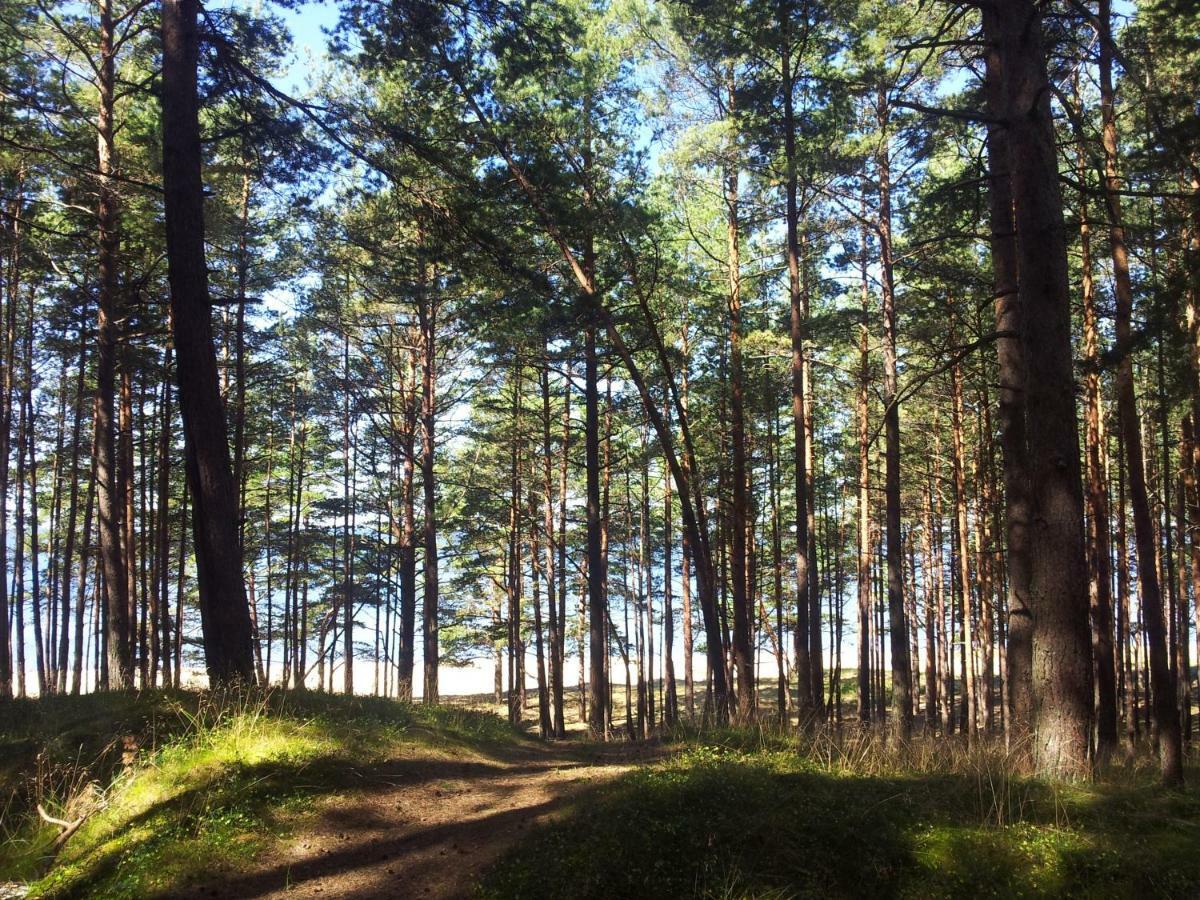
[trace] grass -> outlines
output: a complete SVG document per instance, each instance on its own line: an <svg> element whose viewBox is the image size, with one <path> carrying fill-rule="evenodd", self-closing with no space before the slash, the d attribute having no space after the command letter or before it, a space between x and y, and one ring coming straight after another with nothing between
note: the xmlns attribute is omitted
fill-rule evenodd
<svg viewBox="0 0 1200 900"><path fill-rule="evenodd" d="M362 789L364 773L372 765L404 754L431 757L494 753L518 741L516 733L497 717L459 708L411 706L383 700L317 694L217 696L180 692L153 692L139 697L113 694L79 698L55 698L10 705L0 726L1 787L6 795L0 856L0 881L29 881L31 897L102 896L115 899L172 894L215 872L232 871L264 853L293 830L321 802ZM37 802L62 819L88 818L46 872L56 828L43 825L32 811Z"/></svg>
<svg viewBox="0 0 1200 900"><path fill-rule="evenodd" d="M486 879L482 895L493 898L653 896L669 897L1196 897L1200 888L1200 794L1195 787L1173 792L1160 787L1150 767L1113 770L1096 783L1051 783L1018 776L1014 757L997 744L968 751L925 740L900 749L870 735L821 735L799 748L791 737L760 731L688 736L685 750L662 764L633 772L581 801L566 818L537 831L508 854Z"/></svg>
<svg viewBox="0 0 1200 900"><path fill-rule="evenodd" d="M534 830L502 858L480 888L483 897L989 897L1200 897L1200 771L1189 770L1189 788L1162 789L1150 761L1113 767L1094 783L1054 783L1022 776L1022 755L993 742L967 749L958 739L916 739L906 746L857 728L817 732L800 742L794 731L765 726L756 730L680 731L669 738L679 753L589 791L550 824ZM268 856L323 811L362 796L385 761L505 757L522 739L501 717L461 706L427 707L317 693L217 696L183 691L51 698L0 705L0 881L28 881L32 897L171 897ZM43 825L32 810L39 802L55 817L86 820L48 868L55 828Z"/></svg>

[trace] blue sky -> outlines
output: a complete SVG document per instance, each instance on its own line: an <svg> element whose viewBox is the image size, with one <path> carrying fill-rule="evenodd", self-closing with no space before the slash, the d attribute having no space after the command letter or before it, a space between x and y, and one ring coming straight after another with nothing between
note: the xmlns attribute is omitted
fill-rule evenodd
<svg viewBox="0 0 1200 900"><path fill-rule="evenodd" d="M282 16L293 36L295 54L290 63L288 74L283 81L284 90L301 91L306 88L313 73L309 64L309 60L321 60L324 56L327 39L325 32L336 24L338 16L337 3L323 0L308 3L295 10L281 12Z"/></svg>

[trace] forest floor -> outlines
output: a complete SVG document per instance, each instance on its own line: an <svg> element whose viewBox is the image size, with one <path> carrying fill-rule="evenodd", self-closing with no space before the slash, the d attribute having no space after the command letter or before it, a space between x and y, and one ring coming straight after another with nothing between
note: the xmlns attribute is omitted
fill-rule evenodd
<svg viewBox="0 0 1200 900"><path fill-rule="evenodd" d="M1026 776L1018 754L994 739L968 749L959 737L919 737L901 746L881 732L852 728L819 732L806 739L765 726L760 729L711 730L681 736L681 748L664 759L606 783L548 827L537 826L486 873L479 893L489 900L628 897L681 898L921 898L1200 898L1200 767L1189 763L1187 788L1163 788L1147 747L1132 763L1115 763L1089 782L1055 782Z"/></svg>
<svg viewBox="0 0 1200 900"><path fill-rule="evenodd" d="M568 741L543 744L494 713L454 703L439 708L328 694L225 696L160 691L26 701L0 706L0 897L175 898L558 898L1041 897L1200 897L1200 769L1191 758L1186 789L1161 787L1148 747L1131 763L1115 763L1089 783L1055 783L1024 776L1019 754L995 738L968 748L959 736L920 736L901 746L883 732L846 725L801 737L795 728L679 729L666 741L591 743L575 730ZM81 825L55 856L56 827L38 820L38 803L54 817Z"/></svg>
<svg viewBox="0 0 1200 900"><path fill-rule="evenodd" d="M491 757L440 759L417 753L397 757L358 773L363 787L323 800L316 814L278 846L269 859L260 859L239 872L221 873L195 886L181 897L294 898L423 898L441 900L473 896L482 874L526 834L562 814L583 791L597 786L663 754L662 747L626 744L608 746L520 745Z"/></svg>
<svg viewBox="0 0 1200 900"><path fill-rule="evenodd" d="M550 744L534 740L493 714L457 706L433 707L319 694L217 699L183 691L26 701L0 711L0 896L139 898L451 898L473 896L483 872L534 827L564 813L580 795L671 752L659 742L596 744L577 739ZM32 809L38 802L63 821L85 820L53 861L55 828L39 821Z"/></svg>

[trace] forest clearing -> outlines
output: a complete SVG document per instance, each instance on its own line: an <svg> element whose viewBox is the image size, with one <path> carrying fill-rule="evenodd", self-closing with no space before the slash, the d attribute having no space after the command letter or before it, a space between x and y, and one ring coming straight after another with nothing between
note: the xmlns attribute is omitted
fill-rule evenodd
<svg viewBox="0 0 1200 900"><path fill-rule="evenodd" d="M0 0L0 897L886 897L1200 896L1200 5L1179 0Z"/></svg>

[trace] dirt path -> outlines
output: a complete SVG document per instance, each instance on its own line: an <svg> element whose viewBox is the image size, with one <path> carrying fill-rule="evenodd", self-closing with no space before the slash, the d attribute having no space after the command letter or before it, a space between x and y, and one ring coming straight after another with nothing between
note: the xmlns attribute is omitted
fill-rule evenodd
<svg viewBox="0 0 1200 900"><path fill-rule="evenodd" d="M439 900L471 896L482 872L535 824L561 811L576 794L663 754L662 748L624 744L604 747L565 744L558 746L530 745L501 760L412 758L395 759L364 774L364 788L321 806L316 822L291 837L275 858L262 860L248 871L216 878L192 892L194 898L424 898Z"/></svg>

